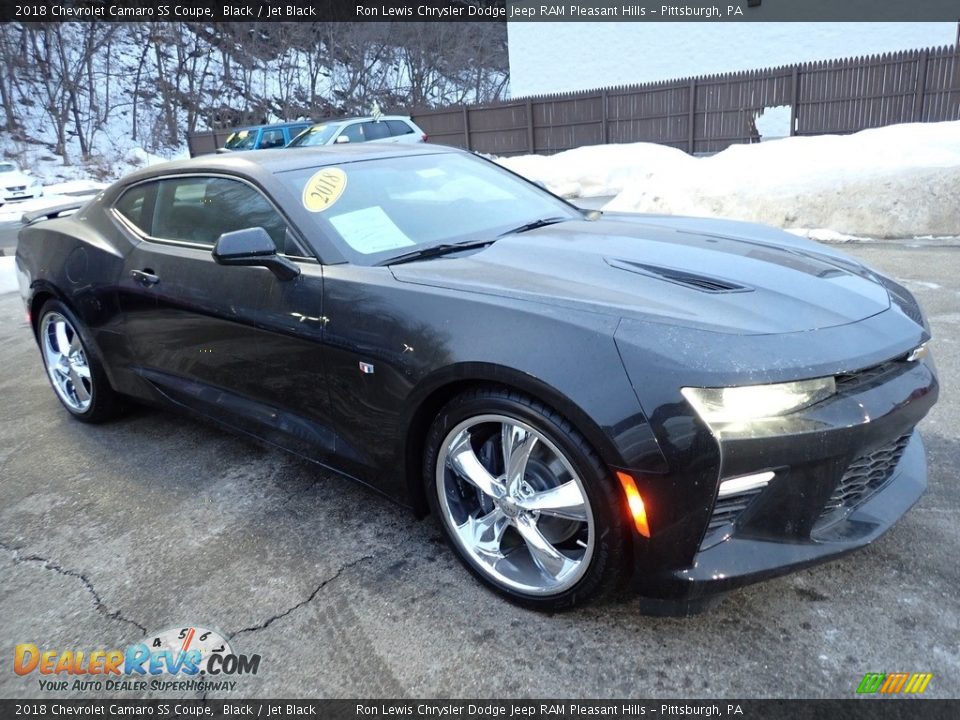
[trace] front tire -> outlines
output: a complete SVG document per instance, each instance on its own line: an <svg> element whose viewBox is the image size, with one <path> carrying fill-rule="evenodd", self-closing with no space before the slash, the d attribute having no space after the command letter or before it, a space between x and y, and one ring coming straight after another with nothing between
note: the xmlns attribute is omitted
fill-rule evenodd
<svg viewBox="0 0 960 720"><path fill-rule="evenodd" d="M99 423L115 417L120 409L119 397L110 385L101 361L97 354L85 328L68 307L58 300L49 300L42 307L37 327L41 353L48 378L60 402L74 418L84 422Z"/></svg>
<svg viewBox="0 0 960 720"><path fill-rule="evenodd" d="M427 499L451 547L466 567L485 584L514 602L541 610L559 610L573 607L615 588L623 574L626 536L619 509L621 502L607 470L584 438L558 413L524 394L500 388L479 388L456 397L440 411L429 432L424 468Z"/></svg>

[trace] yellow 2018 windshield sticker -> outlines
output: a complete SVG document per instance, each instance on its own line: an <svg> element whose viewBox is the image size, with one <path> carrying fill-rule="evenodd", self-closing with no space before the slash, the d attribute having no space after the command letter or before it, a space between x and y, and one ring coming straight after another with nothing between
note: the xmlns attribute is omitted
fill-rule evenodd
<svg viewBox="0 0 960 720"><path fill-rule="evenodd" d="M302 196L302 201L305 208L312 212L321 212L335 204L344 191L347 184L347 177L345 172L339 168L332 167L319 170L309 179L305 185Z"/></svg>

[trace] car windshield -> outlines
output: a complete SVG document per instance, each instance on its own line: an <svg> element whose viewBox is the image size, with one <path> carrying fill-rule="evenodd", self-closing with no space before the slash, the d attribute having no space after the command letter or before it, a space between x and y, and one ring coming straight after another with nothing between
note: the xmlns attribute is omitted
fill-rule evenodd
<svg viewBox="0 0 960 720"><path fill-rule="evenodd" d="M353 263L365 265L381 264L391 258L443 244L494 240L503 233L541 219L559 221L584 217L577 209L491 162L467 154L440 153L383 158L282 172L277 174L313 217L322 232L333 239L344 255Z"/></svg>
<svg viewBox="0 0 960 720"><path fill-rule="evenodd" d="M15 165L11 163L0 163L0 173L15 172L17 169Z"/></svg>
<svg viewBox="0 0 960 720"><path fill-rule="evenodd" d="M252 149L256 139L257 134L256 130L241 130L231 134L225 143L224 147L231 150L245 150Z"/></svg>
<svg viewBox="0 0 960 720"><path fill-rule="evenodd" d="M326 145L341 126L338 124L320 124L312 126L290 141L287 147L297 147Z"/></svg>

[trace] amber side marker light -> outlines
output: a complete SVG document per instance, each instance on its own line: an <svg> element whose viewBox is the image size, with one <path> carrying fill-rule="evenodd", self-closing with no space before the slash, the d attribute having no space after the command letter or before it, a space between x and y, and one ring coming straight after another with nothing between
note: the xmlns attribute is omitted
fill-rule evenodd
<svg viewBox="0 0 960 720"><path fill-rule="evenodd" d="M647 538L651 537L644 503L633 478L625 472L617 471L616 475L626 495L627 499L628 507L638 533Z"/></svg>

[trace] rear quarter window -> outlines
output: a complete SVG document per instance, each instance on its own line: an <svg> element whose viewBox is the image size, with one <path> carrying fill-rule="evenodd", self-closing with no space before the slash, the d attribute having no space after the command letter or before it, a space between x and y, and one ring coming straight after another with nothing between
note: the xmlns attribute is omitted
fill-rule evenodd
<svg viewBox="0 0 960 720"><path fill-rule="evenodd" d="M151 231L151 223L148 214L144 210L148 196L155 190L156 183L145 183L133 187L124 192L115 204L114 209L145 234L149 235Z"/></svg>
<svg viewBox="0 0 960 720"><path fill-rule="evenodd" d="M413 128L405 122L400 120L387 120L386 123L392 136L396 136L415 133L414 132Z"/></svg>

